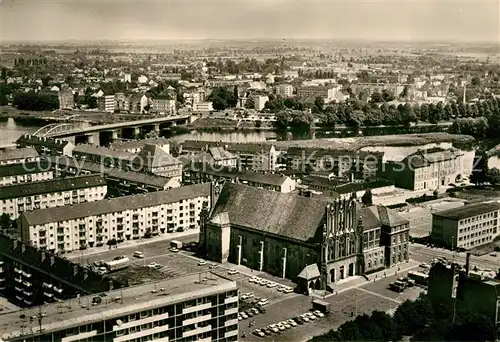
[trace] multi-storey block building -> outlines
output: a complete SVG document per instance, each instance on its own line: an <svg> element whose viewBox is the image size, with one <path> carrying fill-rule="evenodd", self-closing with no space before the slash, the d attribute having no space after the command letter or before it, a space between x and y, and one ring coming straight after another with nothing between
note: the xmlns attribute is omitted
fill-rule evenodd
<svg viewBox="0 0 500 342"><path fill-rule="evenodd" d="M500 280L482 276L476 274L470 270L470 260L471 256L468 252L464 270L459 264L444 265L440 262L433 265L429 273L428 286L428 297L432 304L439 305L447 307L449 311L464 312L481 315L496 326L500 326Z"/></svg>
<svg viewBox="0 0 500 342"><path fill-rule="evenodd" d="M60 90L59 91L58 95L59 103L59 109L73 109L74 107L74 97L73 90L69 88L64 88Z"/></svg>
<svg viewBox="0 0 500 342"><path fill-rule="evenodd" d="M306 292L310 289L333 290L337 281L383 267L392 266L393 248L399 253L399 246L384 238L389 226L390 232L407 223L396 214L383 207L360 208L356 202L351 200L330 201L318 198L311 198L265 190L239 184L225 183L210 216L204 219L200 233L200 249L210 259L222 262L230 262L298 281L300 291ZM405 253L401 247L401 258L395 257L396 263L408 260L408 242L406 238Z"/></svg>
<svg viewBox="0 0 500 342"><path fill-rule="evenodd" d="M210 208L212 184L198 184L165 191L152 192L140 195L121 197L61 207L28 212L24 212L20 219L22 240L40 248L48 249L57 252L69 251L102 246L112 239L119 241L138 239L148 235L153 236L163 233L177 232L199 228L200 215L203 208Z"/></svg>
<svg viewBox="0 0 500 342"><path fill-rule="evenodd" d="M385 166L385 175L389 180L394 180L396 186L416 191L431 189L435 189L454 183L461 181L464 176L463 152L457 149L451 148L451 149L434 148L426 150L420 150L409 156L399 162L388 162Z"/></svg>
<svg viewBox="0 0 500 342"><path fill-rule="evenodd" d="M297 88L297 97L304 98L315 99L316 97L320 97L330 101L336 98L336 93L340 90L340 86L305 86Z"/></svg>
<svg viewBox="0 0 500 342"><path fill-rule="evenodd" d="M137 154L143 149L145 145L154 145L159 147L168 154L170 153L170 143L168 139L162 137L156 138L136 140L120 141L114 142L110 144L110 148L114 150L124 151L129 153L133 153Z"/></svg>
<svg viewBox="0 0 500 342"><path fill-rule="evenodd" d="M99 110L104 112L113 113L115 109L115 96L113 95L104 95L100 97L99 97L97 101Z"/></svg>
<svg viewBox="0 0 500 342"><path fill-rule="evenodd" d="M174 179L181 183L182 179L182 162L171 155L165 152L162 148L157 145L152 145L146 144L137 155L138 158L134 158L135 169L139 169L149 173L155 174L160 176Z"/></svg>
<svg viewBox="0 0 500 342"><path fill-rule="evenodd" d="M184 159L192 163L202 163L211 165L224 167L237 168L238 164L238 157L230 152L226 150L222 146L218 146L208 147L200 153L195 153L187 156L186 155Z"/></svg>
<svg viewBox="0 0 500 342"><path fill-rule="evenodd" d="M47 158L51 166L57 177L75 176L85 174L99 174L103 175L107 183L107 194L111 197L146 193L147 192L162 191L181 186L177 179L163 177L148 173L129 171L124 171L120 169L110 167L106 167L100 164L86 161L78 161L72 158L51 157Z"/></svg>
<svg viewBox="0 0 500 342"><path fill-rule="evenodd" d="M107 190L105 179L100 175L87 175L60 179L52 179L41 181L10 185L0 187L0 214L8 214L11 219L17 219L20 214L25 211L57 207L79 203L102 200L105 197Z"/></svg>
<svg viewBox="0 0 500 342"><path fill-rule="evenodd" d="M175 114L176 112L176 103L175 99L171 99L170 97L156 97L152 99L152 110L160 114Z"/></svg>
<svg viewBox="0 0 500 342"><path fill-rule="evenodd" d="M40 155L35 149L31 148L18 148L12 149L0 150L0 165L13 164L17 164L31 162L35 162L40 160Z"/></svg>
<svg viewBox="0 0 500 342"><path fill-rule="evenodd" d="M209 141L194 141L186 140L176 147L178 154L190 153L194 152L205 151L210 147L219 146L232 153L238 157L238 168L266 172L278 170L281 166L279 163L279 158L281 154L272 144L244 143L224 143Z"/></svg>
<svg viewBox="0 0 500 342"><path fill-rule="evenodd" d="M293 96L293 91L294 89L292 85L288 84L281 84L277 86L276 90L276 94L281 96L284 97L289 97Z"/></svg>
<svg viewBox="0 0 500 342"><path fill-rule="evenodd" d="M383 158L384 152L352 151L329 149L304 148L298 147L289 147L286 153L287 169L305 173L313 171L326 171L330 172L336 177L346 178L367 179L376 177L382 168Z"/></svg>
<svg viewBox="0 0 500 342"><path fill-rule="evenodd" d="M16 240L0 235L0 294L23 308L50 303L83 295L107 291L111 288L120 288L125 285L113 279L103 277L73 262Z"/></svg>
<svg viewBox="0 0 500 342"><path fill-rule="evenodd" d="M62 155L71 156L74 145L70 141L58 139L47 137L40 137L33 135L25 134L18 138L16 141L17 146L23 148L28 147L33 148L41 155Z"/></svg>
<svg viewBox="0 0 500 342"><path fill-rule="evenodd" d="M269 101L269 97L267 96L255 96L254 99L254 109L258 111L260 111L265 108L265 103Z"/></svg>
<svg viewBox="0 0 500 342"><path fill-rule="evenodd" d="M107 167L116 167L125 170L130 170L137 156L136 154L123 151L119 150L115 150L103 147L86 144L78 144L73 150L73 155L76 159L88 161L101 164ZM139 170L133 169L137 172Z"/></svg>
<svg viewBox="0 0 500 342"><path fill-rule="evenodd" d="M221 184L228 182L239 183L257 187L262 189L266 189L286 193L294 191L296 187L295 180L287 176L270 173L266 174L248 170L239 171L238 169L225 167L215 167L209 164L197 163L191 163L184 169L183 176L183 180L185 184L195 184L209 182L214 182Z"/></svg>
<svg viewBox="0 0 500 342"><path fill-rule="evenodd" d="M23 313L25 328L19 326L21 312L4 313L0 322L0 336L2 340L15 342L54 341L113 341L117 342L132 341L238 341L238 290L235 282L223 278L211 273L198 274L106 292L104 298L93 296L80 297L77 303L64 302L41 307L42 313L36 308L27 310ZM34 320L30 321L29 317L41 317Z"/></svg>
<svg viewBox="0 0 500 342"><path fill-rule="evenodd" d="M450 248L468 249L492 242L500 233L498 218L500 209L500 203L492 202L494 203L482 203L470 204L460 207L439 212L433 214L431 238L434 243Z"/></svg>
<svg viewBox="0 0 500 342"><path fill-rule="evenodd" d="M193 108L192 106L193 111L208 112L214 111L213 104L211 101L201 101L197 103L193 103Z"/></svg>
<svg viewBox="0 0 500 342"><path fill-rule="evenodd" d="M45 161L38 162L34 162L22 164L0 165L0 186L11 185L29 182L33 182L46 180L53 179L53 172L51 168L49 163Z"/></svg>
<svg viewBox="0 0 500 342"><path fill-rule="evenodd" d="M123 93L116 93L114 96L114 110L121 111L129 111L130 107L130 105L129 98Z"/></svg>

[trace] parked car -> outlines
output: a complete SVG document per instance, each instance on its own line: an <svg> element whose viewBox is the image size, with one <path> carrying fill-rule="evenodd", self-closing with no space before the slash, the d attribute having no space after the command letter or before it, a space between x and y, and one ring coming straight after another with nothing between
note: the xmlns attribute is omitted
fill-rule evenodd
<svg viewBox="0 0 500 342"><path fill-rule="evenodd" d="M274 282L268 282L267 287L269 288L273 288L277 286L278 286L278 284Z"/></svg>
<svg viewBox="0 0 500 342"><path fill-rule="evenodd" d="M287 320L287 323L293 327L296 327L298 325L297 322L292 319L288 319L290 320Z"/></svg>
<svg viewBox="0 0 500 342"><path fill-rule="evenodd" d="M163 266L155 262L153 262L149 264L148 267L152 269L161 269L162 267Z"/></svg>
<svg viewBox="0 0 500 342"><path fill-rule="evenodd" d="M260 337L264 337L265 335L265 333L260 329L255 329L253 332L253 334Z"/></svg>
<svg viewBox="0 0 500 342"><path fill-rule="evenodd" d="M135 251L137 252L134 252L133 256L137 258L144 258L144 253L139 251Z"/></svg>
<svg viewBox="0 0 500 342"><path fill-rule="evenodd" d="M313 313L307 312L309 313L305 313L304 315L311 320L315 320L316 318L316 317Z"/></svg>
<svg viewBox="0 0 500 342"><path fill-rule="evenodd" d="M265 314L267 310L263 307L259 306L257 308L260 313Z"/></svg>
<svg viewBox="0 0 500 342"><path fill-rule="evenodd" d="M169 247L169 251L173 253L178 253L180 250L179 249L175 247L171 247L170 249Z"/></svg>
<svg viewBox="0 0 500 342"><path fill-rule="evenodd" d="M198 262L198 266L203 266L207 265L207 262L203 260L202 260Z"/></svg>
<svg viewBox="0 0 500 342"><path fill-rule="evenodd" d="M286 294L294 292L293 288L289 287L286 287L283 291L283 293L287 293Z"/></svg>
<svg viewBox="0 0 500 342"><path fill-rule="evenodd" d="M297 323L297 324L302 325L305 323L301 317L296 317L292 319Z"/></svg>
<svg viewBox="0 0 500 342"><path fill-rule="evenodd" d="M273 325L269 325L267 328L274 333L279 333L279 330L275 324L271 324Z"/></svg>
<svg viewBox="0 0 500 342"><path fill-rule="evenodd" d="M325 314L318 310L316 310L312 313L315 315L320 318L326 317L325 316Z"/></svg>
<svg viewBox="0 0 500 342"><path fill-rule="evenodd" d="M251 276L253 277L249 278L249 282L257 283L259 280L259 278L255 276Z"/></svg>
<svg viewBox="0 0 500 342"><path fill-rule="evenodd" d="M243 313L242 311L241 316L243 319L248 319L249 318L247 314L244 312Z"/></svg>
<svg viewBox="0 0 500 342"><path fill-rule="evenodd" d="M266 335L270 335L272 334L272 330L271 329L266 327L267 328L262 329L262 330Z"/></svg>
<svg viewBox="0 0 500 342"><path fill-rule="evenodd" d="M266 298L264 298L260 300L257 304L260 306L264 306L269 304L269 300Z"/></svg>
<svg viewBox="0 0 500 342"><path fill-rule="evenodd" d="M237 273L239 272L235 269L230 269L232 270L229 270L228 274L231 275L239 274Z"/></svg>

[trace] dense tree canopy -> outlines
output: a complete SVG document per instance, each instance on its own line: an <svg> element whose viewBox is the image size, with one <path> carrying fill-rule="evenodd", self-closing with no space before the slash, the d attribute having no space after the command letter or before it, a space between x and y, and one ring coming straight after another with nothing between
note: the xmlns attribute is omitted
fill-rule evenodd
<svg viewBox="0 0 500 342"><path fill-rule="evenodd" d="M58 97L48 94L44 94L36 93L33 91L25 93L19 93L15 95L13 100L13 104L16 108L24 110L54 110L59 108L59 102Z"/></svg>

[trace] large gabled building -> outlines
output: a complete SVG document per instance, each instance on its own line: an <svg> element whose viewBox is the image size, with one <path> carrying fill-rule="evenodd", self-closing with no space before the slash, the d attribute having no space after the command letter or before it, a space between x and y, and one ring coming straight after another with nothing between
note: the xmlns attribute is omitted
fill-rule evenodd
<svg viewBox="0 0 500 342"><path fill-rule="evenodd" d="M384 207L375 207L361 208L355 201L343 200L329 201L317 198L311 198L265 190L239 184L225 183L210 215L203 219L200 235L200 246L208 258L222 262L231 262L297 281L302 292L311 289L333 290L337 282L352 276L359 275L408 260L408 222Z"/></svg>

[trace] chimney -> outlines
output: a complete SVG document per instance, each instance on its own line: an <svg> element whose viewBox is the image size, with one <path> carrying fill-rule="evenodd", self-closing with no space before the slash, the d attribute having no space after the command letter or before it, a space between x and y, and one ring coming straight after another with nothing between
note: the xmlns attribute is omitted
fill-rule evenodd
<svg viewBox="0 0 500 342"><path fill-rule="evenodd" d="M50 264L52 267L55 263L55 256L50 256Z"/></svg>
<svg viewBox="0 0 500 342"><path fill-rule="evenodd" d="M469 252L467 252L466 257L465 270L467 278L469 275L470 267L470 263L471 253Z"/></svg>
<svg viewBox="0 0 500 342"><path fill-rule="evenodd" d="M43 262L45 260L46 256L46 255L45 251L41 251L41 262Z"/></svg>
<svg viewBox="0 0 500 342"><path fill-rule="evenodd" d="M13 240L13 248L16 249L17 249L18 244L18 240Z"/></svg>
<svg viewBox="0 0 500 342"><path fill-rule="evenodd" d="M114 289L114 285L113 280L109 280L109 291L113 290Z"/></svg>
<svg viewBox="0 0 500 342"><path fill-rule="evenodd" d="M73 276L77 276L76 275L78 272L78 265L74 264L76 265L73 265Z"/></svg>
<svg viewBox="0 0 500 342"><path fill-rule="evenodd" d="M83 280L86 280L88 277L88 271L86 270L84 270L83 276Z"/></svg>
<svg viewBox="0 0 500 342"><path fill-rule="evenodd" d="M21 245L21 253L24 253L26 249L26 246L23 242Z"/></svg>

